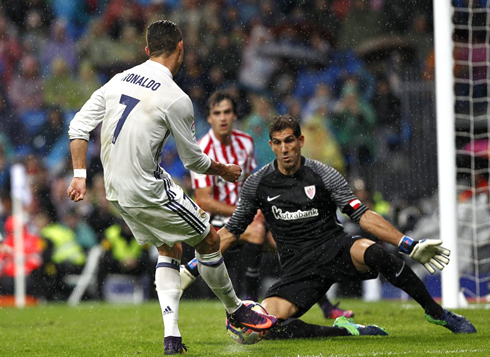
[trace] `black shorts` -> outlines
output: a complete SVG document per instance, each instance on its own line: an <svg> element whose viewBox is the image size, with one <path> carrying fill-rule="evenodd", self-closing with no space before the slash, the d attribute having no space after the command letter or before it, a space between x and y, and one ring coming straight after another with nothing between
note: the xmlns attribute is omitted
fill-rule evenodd
<svg viewBox="0 0 490 357"><path fill-rule="evenodd" d="M331 240L326 241L323 245L316 249L306 256L301 255L301 261L309 261L308 265L304 264L299 270L297 266L284 271L278 281L268 290L264 299L275 296L283 298L289 301L298 307L298 313L293 317L300 317L310 309L328 290L334 283L341 282L361 281L376 278L379 274L373 270L363 274L357 272L350 256L350 249L356 240L362 239L360 236L352 236L343 234ZM335 244L338 249L337 254L330 259L321 259L322 255L318 253L323 251L328 252L328 247Z"/></svg>

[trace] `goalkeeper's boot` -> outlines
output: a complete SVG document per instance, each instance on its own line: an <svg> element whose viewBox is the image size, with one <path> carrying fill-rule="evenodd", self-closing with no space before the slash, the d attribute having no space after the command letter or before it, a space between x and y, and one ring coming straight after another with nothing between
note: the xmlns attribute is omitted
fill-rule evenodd
<svg viewBox="0 0 490 357"><path fill-rule="evenodd" d="M169 336L164 338L164 355L169 355L182 354L186 352L187 351L187 347L183 344L182 343L182 338L180 337Z"/></svg>
<svg viewBox="0 0 490 357"><path fill-rule="evenodd" d="M375 325L366 325L366 326L354 323L352 318L347 318L343 316L336 319L333 326L346 329L352 336L360 336L358 335L365 336L363 335L370 336L383 336L388 335L387 331L383 328L379 327Z"/></svg>
<svg viewBox="0 0 490 357"><path fill-rule="evenodd" d="M277 318L275 316L266 314L258 313L252 309L253 305L247 306L243 303L235 312L231 314L227 314L229 321L233 326L240 327L247 327L255 331L262 331L267 330L274 326L277 322Z"/></svg>
<svg viewBox="0 0 490 357"><path fill-rule="evenodd" d="M434 318L427 314L425 315L426 319L430 322L447 328L454 333L476 333L477 331L473 324L464 317L448 310L444 309L444 315L439 319Z"/></svg>
<svg viewBox="0 0 490 357"><path fill-rule="evenodd" d="M328 303L326 303L320 302L319 304L325 318L328 319L335 319L343 316L347 318L353 318L355 313L351 310L344 310L338 307L340 302L333 304L328 301Z"/></svg>

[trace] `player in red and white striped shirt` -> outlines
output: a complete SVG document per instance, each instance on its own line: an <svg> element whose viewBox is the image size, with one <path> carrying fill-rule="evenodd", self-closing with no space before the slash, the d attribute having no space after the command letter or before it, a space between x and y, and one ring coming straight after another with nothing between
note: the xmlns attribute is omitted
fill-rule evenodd
<svg viewBox="0 0 490 357"><path fill-rule="evenodd" d="M212 108L208 120L212 127L198 142L204 153L214 160L223 163L239 165L242 169L242 174L238 181L233 183L227 182L223 180L218 176L213 176L191 173L193 190L196 189L196 197L199 202L210 200L214 200L232 207L222 207L218 203L215 208L212 202L208 210L212 215L220 217L229 217L234 210L238 199L241 188L245 180L253 171L257 166L254 155L254 143L252 137L244 132L232 128L236 116L233 111L233 105L226 98Z"/></svg>
<svg viewBox="0 0 490 357"><path fill-rule="evenodd" d="M255 170L257 165L254 154L254 145L253 138L246 133L232 128L237 118L235 99L227 92L217 91L211 95L207 102L207 120L211 127L207 134L202 137L198 142L203 152L215 161L226 164L235 164L241 167L242 173L238 180L233 183L226 182L218 176L208 176L191 172L192 185L195 192L195 197L201 208L208 212L211 216L211 222L216 229L221 228L228 220L235 210L243 183L251 173ZM260 211L256 218L241 237L242 241L247 242L242 249L242 254L247 257L244 290L245 298L256 301L260 275L259 270L262 248L266 238L266 231ZM189 263L190 267L197 262L193 260ZM193 273L198 274L197 269L193 269Z"/></svg>

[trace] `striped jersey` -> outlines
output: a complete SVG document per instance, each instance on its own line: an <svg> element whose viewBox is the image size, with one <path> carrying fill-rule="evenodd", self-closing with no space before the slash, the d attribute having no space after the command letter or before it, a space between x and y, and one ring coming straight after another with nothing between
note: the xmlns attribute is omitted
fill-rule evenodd
<svg viewBox="0 0 490 357"><path fill-rule="evenodd" d="M269 164L248 178L241 191L240 198L237 208L230 219L226 224L226 228L238 238L253 220L257 210L261 210L276 242L281 262L285 267L310 252L317 249L327 241L344 233L343 227L336 216L337 207L357 223L368 208L359 201L344 178L337 170L320 162L302 157L301 167L292 175L284 175L278 170L276 161ZM339 247L331 246L324 258L335 256Z"/></svg>
<svg viewBox="0 0 490 357"><path fill-rule="evenodd" d="M122 206L131 207L140 207L163 204L168 201L166 186L170 176L160 165L162 150L170 134L174 137L179 157L187 169L201 173L205 173L211 164L209 157L203 153L195 138L195 127L193 106L189 97L173 80L170 69L152 60L143 63L116 75L92 95L70 123L69 138L89 140L89 133L101 122L101 159L104 170L104 180L107 200L116 201Z"/></svg>
<svg viewBox="0 0 490 357"><path fill-rule="evenodd" d="M247 177L255 170L257 166L254 154L254 145L253 138L244 132L237 130L232 130L231 137L231 141L229 145L224 145L216 137L211 129L202 137L198 143L205 154L215 161L225 164L234 164L241 167L242 173L239 179L234 183L226 182L219 176L213 176L198 174L191 172L192 186L194 189L198 188L213 187L213 199L232 205L237 204L241 189Z"/></svg>

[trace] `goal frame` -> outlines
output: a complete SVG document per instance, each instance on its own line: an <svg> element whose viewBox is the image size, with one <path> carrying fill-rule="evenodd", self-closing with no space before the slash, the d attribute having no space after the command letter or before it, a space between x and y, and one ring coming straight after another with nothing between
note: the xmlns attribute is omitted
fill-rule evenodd
<svg viewBox="0 0 490 357"><path fill-rule="evenodd" d="M452 36L453 31L452 18L452 8L451 1L433 1L434 18L435 69L436 124L437 129L439 214L440 236L445 247L451 250L451 262L442 272L441 281L442 305L447 308L456 308L461 307L460 294L460 277L458 259L457 230L457 201L456 178L455 119L454 107L455 99L454 90L453 65L454 67Z"/></svg>

